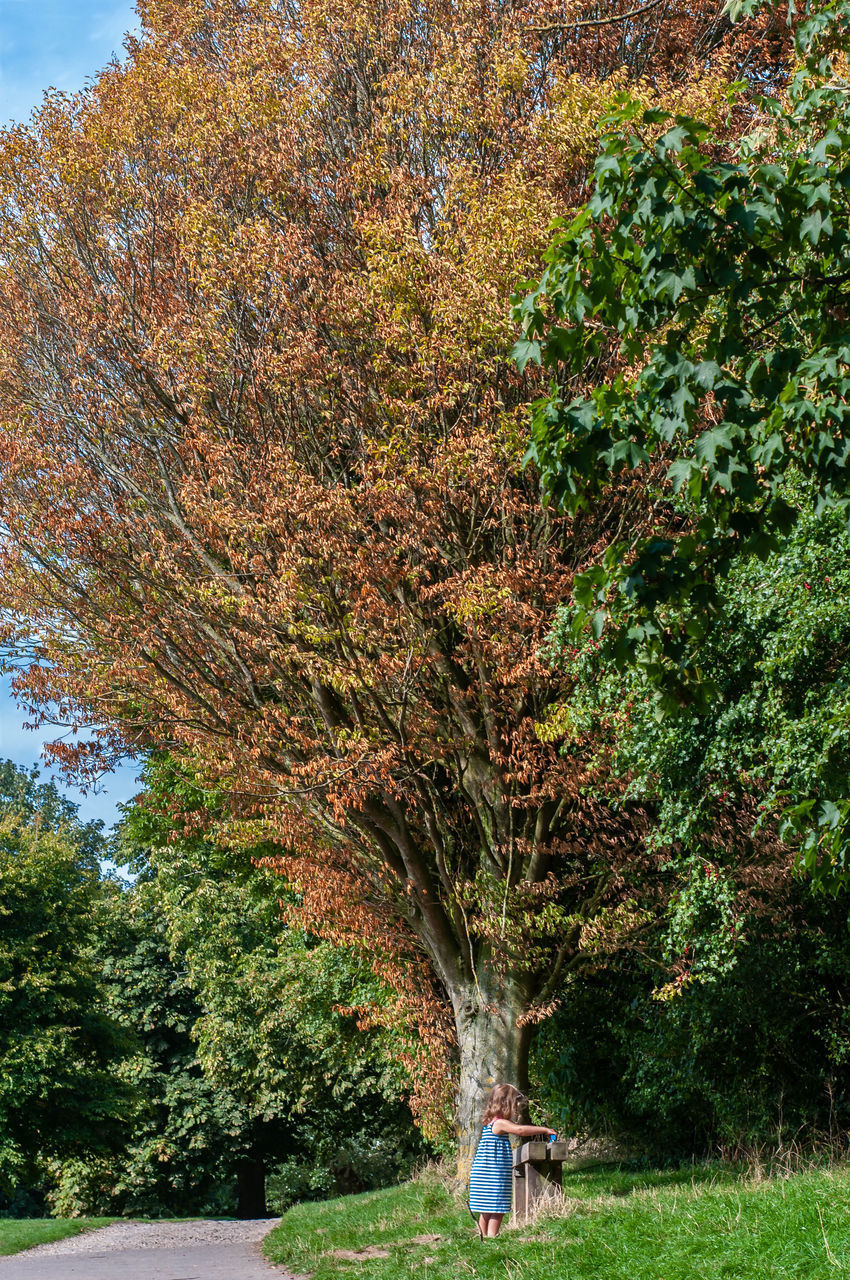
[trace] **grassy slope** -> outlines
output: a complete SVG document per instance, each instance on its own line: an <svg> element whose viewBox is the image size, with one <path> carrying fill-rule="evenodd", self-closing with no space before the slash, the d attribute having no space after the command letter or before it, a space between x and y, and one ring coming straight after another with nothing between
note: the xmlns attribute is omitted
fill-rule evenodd
<svg viewBox="0 0 850 1280"><path fill-rule="evenodd" d="M542 1218L529 1228L505 1231L494 1241L480 1242L467 1211L458 1209L434 1175L388 1190L292 1208L266 1240L266 1256L316 1280L453 1280L471 1276L507 1280L758 1280L821 1280L850 1275L850 1171L808 1173L760 1183L705 1170L637 1176L615 1169L596 1169L565 1175L564 1190L569 1199L569 1214ZM351 1259L333 1257L335 1250L355 1251L373 1246L376 1252ZM440 1235L440 1240L413 1242L420 1235Z"/></svg>
<svg viewBox="0 0 850 1280"><path fill-rule="evenodd" d="M13 1254L37 1245L51 1242L86 1231L109 1224L114 1218L82 1218L73 1220L63 1219L0 1219L0 1255Z"/></svg>

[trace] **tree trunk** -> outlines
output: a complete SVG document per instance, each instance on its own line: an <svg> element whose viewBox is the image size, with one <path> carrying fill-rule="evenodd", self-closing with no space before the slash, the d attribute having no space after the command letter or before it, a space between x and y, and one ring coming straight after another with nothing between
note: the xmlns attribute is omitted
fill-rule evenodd
<svg viewBox="0 0 850 1280"><path fill-rule="evenodd" d="M252 1219L268 1217L265 1188L265 1163L262 1157L248 1157L240 1162L237 1169L237 1218L242 1219Z"/></svg>
<svg viewBox="0 0 850 1280"><path fill-rule="evenodd" d="M484 985L479 972L479 984L471 984L452 993L452 997L460 1061L459 1087L456 1102L456 1127L458 1142L459 1175L467 1177L480 1133L481 1120L488 1095L494 1085L503 1083L512 1084L525 1093L528 1087L528 1059L532 1027L518 1025L518 1020L528 1006L528 995L518 984L507 981Z"/></svg>

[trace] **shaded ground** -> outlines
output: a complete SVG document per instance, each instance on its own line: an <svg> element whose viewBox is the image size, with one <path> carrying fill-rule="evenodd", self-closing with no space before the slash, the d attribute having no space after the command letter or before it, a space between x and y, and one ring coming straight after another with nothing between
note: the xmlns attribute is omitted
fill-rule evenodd
<svg viewBox="0 0 850 1280"><path fill-rule="evenodd" d="M40 1246L9 1258L0 1258L0 1280L276 1280L284 1280L290 1274L264 1260L260 1252L260 1242L277 1220L266 1219L253 1221L121 1222L75 1237Z"/></svg>

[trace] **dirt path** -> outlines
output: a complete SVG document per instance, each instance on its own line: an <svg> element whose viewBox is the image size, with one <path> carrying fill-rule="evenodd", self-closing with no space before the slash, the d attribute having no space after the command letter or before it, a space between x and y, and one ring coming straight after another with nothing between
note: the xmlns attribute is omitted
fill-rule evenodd
<svg viewBox="0 0 850 1280"><path fill-rule="evenodd" d="M0 1280L293 1280L286 1272L265 1262L260 1251L260 1242L277 1220L234 1221L148 1222L125 1221L58 1242L42 1245L10 1257L0 1259Z"/></svg>

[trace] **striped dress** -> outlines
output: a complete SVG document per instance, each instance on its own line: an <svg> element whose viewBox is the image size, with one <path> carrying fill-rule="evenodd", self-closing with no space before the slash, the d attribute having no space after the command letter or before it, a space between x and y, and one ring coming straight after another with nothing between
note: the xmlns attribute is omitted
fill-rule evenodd
<svg viewBox="0 0 850 1280"><path fill-rule="evenodd" d="M476 1212L493 1213L505 1213L511 1211L512 1183L512 1151L508 1137L494 1134L491 1125L487 1124L483 1128L471 1169L469 1204L470 1209Z"/></svg>

